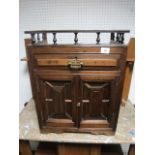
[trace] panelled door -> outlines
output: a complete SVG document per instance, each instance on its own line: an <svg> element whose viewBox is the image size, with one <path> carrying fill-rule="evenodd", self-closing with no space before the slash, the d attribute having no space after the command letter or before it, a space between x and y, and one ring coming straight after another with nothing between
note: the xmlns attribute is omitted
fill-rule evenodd
<svg viewBox="0 0 155 155"><path fill-rule="evenodd" d="M74 102L75 102L73 97L74 97L75 90L74 87L74 80L72 79L65 79L64 81L63 77L59 77L59 78L51 76L50 77L45 75L44 76L44 77L39 76L38 81L39 85L38 94L39 101L41 108L43 116L43 121L46 126L53 127L75 127L75 121Z"/></svg>
<svg viewBox="0 0 155 155"><path fill-rule="evenodd" d="M83 129L93 128L97 128L101 129L106 128L110 128L113 120L114 115L113 115L116 110L117 100L118 84L120 75L116 72L105 72L99 75L97 71L96 73L91 72L91 74L79 73L72 75L72 73L64 77L61 77L55 73L50 74L46 74L37 76L38 89L38 103L40 104L42 112L44 125L51 127L59 127L66 128L66 127Z"/></svg>
<svg viewBox="0 0 155 155"><path fill-rule="evenodd" d="M81 77L80 81L81 93L80 117L79 127L82 128L107 128L111 127L112 119L115 110L117 93L118 88L117 87L117 83L119 80L119 76L109 75L99 75L98 74L99 78L96 78L96 75L93 75L89 76Z"/></svg>

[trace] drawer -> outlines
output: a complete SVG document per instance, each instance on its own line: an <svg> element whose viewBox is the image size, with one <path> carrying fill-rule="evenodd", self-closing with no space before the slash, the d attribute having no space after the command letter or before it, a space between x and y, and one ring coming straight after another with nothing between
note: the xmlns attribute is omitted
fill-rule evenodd
<svg viewBox="0 0 155 155"><path fill-rule="evenodd" d="M120 55L118 54L113 54L109 55L103 54L66 54L60 54L62 55L56 54L42 54L40 55L35 55L35 59L36 65L41 67L45 66L49 66L53 67L55 66L59 67L64 66L69 66L69 67L74 69L84 67L108 67L114 67L118 66L119 58L120 60Z"/></svg>

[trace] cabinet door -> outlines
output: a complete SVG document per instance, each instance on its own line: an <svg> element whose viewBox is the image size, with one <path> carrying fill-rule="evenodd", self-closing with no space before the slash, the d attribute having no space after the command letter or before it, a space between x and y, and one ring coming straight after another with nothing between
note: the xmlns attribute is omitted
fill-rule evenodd
<svg viewBox="0 0 155 155"><path fill-rule="evenodd" d="M80 128L110 128L112 127L114 122L111 122L115 119L111 117L117 117L113 114L117 112L116 111L118 105L117 98L117 93L119 90L117 86L118 86L119 76L114 76L106 75L102 74L104 75L92 76L92 75L87 77L81 78L80 83L81 89L81 93L80 112L80 122L79 124Z"/></svg>
<svg viewBox="0 0 155 155"><path fill-rule="evenodd" d="M43 78L39 77L38 80L39 86L38 99L39 97L38 103L40 104L42 112L43 122L44 126L52 128L53 127L59 127L63 128L68 127L74 127L75 125L74 116L74 106L73 108L74 102L73 96L74 92L73 82L74 83L72 79L62 79L62 77L57 78L49 77L49 75L47 80L46 76Z"/></svg>

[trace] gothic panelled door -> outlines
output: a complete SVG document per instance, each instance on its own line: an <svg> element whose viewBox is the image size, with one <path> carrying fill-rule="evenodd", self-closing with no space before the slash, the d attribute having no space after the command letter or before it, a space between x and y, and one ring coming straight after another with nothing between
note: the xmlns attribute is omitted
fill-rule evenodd
<svg viewBox="0 0 155 155"><path fill-rule="evenodd" d="M42 112L44 116L44 122L47 126L52 127L73 127L75 126L75 122L73 117L74 113L74 106L73 108L74 102L73 96L74 91L73 84L73 80L65 80L45 79L41 79L39 80L40 88L40 92L39 99L42 110Z"/></svg>
<svg viewBox="0 0 155 155"><path fill-rule="evenodd" d="M116 105L114 98L116 99L116 97L117 83L118 77L112 77L108 79L105 79L105 77L98 79L94 76L94 80L93 77L89 81L86 77L83 81L82 78L80 82L81 90L81 97L80 116L80 128L109 128L111 125L111 117L113 117L111 114L115 111L114 106L115 105Z"/></svg>
<svg viewBox="0 0 155 155"><path fill-rule="evenodd" d="M70 73L65 77L60 77L59 72L55 73L49 73L37 75L38 95L38 101L41 107L43 117L43 124L50 128L55 127L63 128L67 127L74 128L81 130L85 129L87 130L90 128L99 129L108 128L112 128L112 123L114 115L116 105L117 97L119 77L120 77L119 72L95 72L94 74L90 73L84 72L80 74L74 75ZM98 77L95 75L100 74Z"/></svg>

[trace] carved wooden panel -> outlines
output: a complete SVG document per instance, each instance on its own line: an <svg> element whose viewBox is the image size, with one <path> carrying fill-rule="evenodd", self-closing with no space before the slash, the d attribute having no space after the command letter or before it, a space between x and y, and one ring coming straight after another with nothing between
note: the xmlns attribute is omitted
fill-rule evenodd
<svg viewBox="0 0 155 155"><path fill-rule="evenodd" d="M114 78L113 80L105 81L104 80L98 81L85 81L81 80L81 99L81 118L80 127L83 128L107 128L112 126L110 125L112 120L114 109L115 111L114 106L116 98L116 93L114 93L116 89L116 82L118 78Z"/></svg>
<svg viewBox="0 0 155 155"><path fill-rule="evenodd" d="M73 82L71 81L64 81L46 80L42 79L41 81L40 79L40 88L41 92L40 95L41 103L43 111L44 117L47 125L55 127L74 126L73 117Z"/></svg>
<svg viewBox="0 0 155 155"><path fill-rule="evenodd" d="M90 83L87 82L83 83L83 97L82 101L83 105L83 118L86 119L107 119L107 113L108 105L110 101L110 97L109 92L110 94L110 84L107 82L103 83L89 82ZM96 107L100 107L101 108L96 108Z"/></svg>

